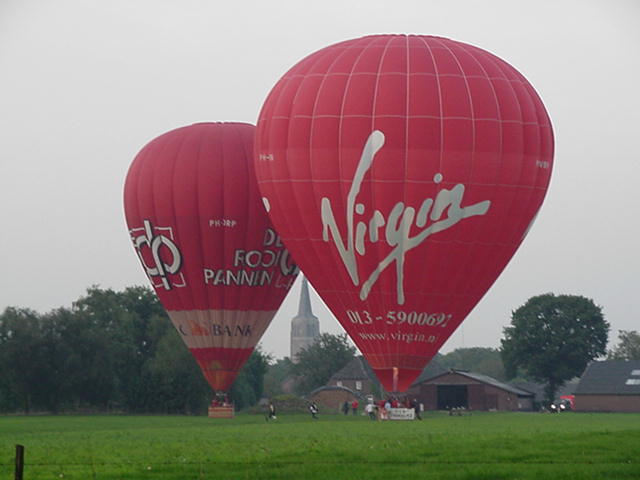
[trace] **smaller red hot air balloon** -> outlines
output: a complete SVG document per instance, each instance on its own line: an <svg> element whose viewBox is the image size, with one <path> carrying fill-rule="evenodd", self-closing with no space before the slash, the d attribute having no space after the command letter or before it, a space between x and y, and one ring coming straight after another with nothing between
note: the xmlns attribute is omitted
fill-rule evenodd
<svg viewBox="0 0 640 480"><path fill-rule="evenodd" d="M127 224L133 245L146 273L175 327L198 363L211 387L217 391L228 391L240 369L251 354L294 281L297 269L272 227L257 189L252 162L255 126L239 123L200 123L170 131L148 143L134 159L127 176L124 191L124 204Z"/></svg>

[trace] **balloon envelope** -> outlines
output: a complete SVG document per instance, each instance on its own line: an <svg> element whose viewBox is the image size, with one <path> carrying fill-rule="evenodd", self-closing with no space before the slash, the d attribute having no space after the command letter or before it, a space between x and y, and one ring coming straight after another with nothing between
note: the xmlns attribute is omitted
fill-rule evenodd
<svg viewBox="0 0 640 480"><path fill-rule="evenodd" d="M249 124L229 123L204 123L176 129L153 140L143 148L133 161L126 179L124 197L126 220L134 247L146 273L174 325L195 358L213 389L225 391L229 389L238 372L251 353L279 307L298 271L272 228L257 189L252 162L255 127Z"/></svg>
<svg viewBox="0 0 640 480"><path fill-rule="evenodd" d="M377 35L343 42L315 52L292 67L272 89L260 112L256 141L256 170L259 186L276 229L307 277L357 345L388 391L405 391L427 363L487 291L518 248L544 199L552 169L553 137L550 121L542 102L528 81L506 62L479 48L447 39L427 36Z"/></svg>

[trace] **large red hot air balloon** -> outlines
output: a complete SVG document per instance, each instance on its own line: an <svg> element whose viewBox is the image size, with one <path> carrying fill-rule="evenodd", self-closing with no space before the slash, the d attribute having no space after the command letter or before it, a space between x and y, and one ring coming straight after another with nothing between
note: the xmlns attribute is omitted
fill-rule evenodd
<svg viewBox="0 0 640 480"><path fill-rule="evenodd" d="M272 89L260 112L256 141L256 171L260 189L277 231L307 277L357 345L388 391L405 391L427 363L487 291L518 248L543 201L551 175L553 148L552 126L542 102L528 81L506 62L479 48L452 40L430 36L378 35L342 42L313 53L291 68Z"/></svg>
<svg viewBox="0 0 640 480"><path fill-rule="evenodd" d="M134 159L127 176L124 193L126 219L132 241L144 269L165 309L214 390L227 391L269 324L294 280L297 270L273 229L261 201L255 180L252 158L255 126L238 123L202 123L170 131L147 144Z"/></svg>

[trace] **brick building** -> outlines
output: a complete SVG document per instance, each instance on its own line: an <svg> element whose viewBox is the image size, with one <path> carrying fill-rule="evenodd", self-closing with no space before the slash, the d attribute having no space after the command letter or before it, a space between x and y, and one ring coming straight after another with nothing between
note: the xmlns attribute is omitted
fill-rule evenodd
<svg viewBox="0 0 640 480"><path fill-rule="evenodd" d="M332 376L326 386L337 386L346 387L361 395L372 395L377 399L388 396L382 387L368 363L361 355L354 359L342 369ZM432 360L425 368L413 384L413 386L427 379L448 371L441 366L436 361Z"/></svg>
<svg viewBox="0 0 640 480"><path fill-rule="evenodd" d="M407 395L417 398L419 402L423 404L425 410L444 410L452 408L465 408L470 410L489 411L505 411L532 410L534 393L529 392L501 382L488 376L465 371L453 369L433 377L424 379L413 384Z"/></svg>
<svg viewBox="0 0 640 480"><path fill-rule="evenodd" d="M588 365L580 380L576 389L574 403L576 411L640 412L640 361L596 361Z"/></svg>
<svg viewBox="0 0 640 480"><path fill-rule="evenodd" d="M327 383L327 386L345 387L361 396L373 395L377 397L380 395L380 385L371 369L363 356L358 356L353 359L344 367L333 375Z"/></svg>
<svg viewBox="0 0 640 480"><path fill-rule="evenodd" d="M351 404L352 400L357 400L363 409L366 402L366 397L355 391L347 387L331 385L332 386L323 386L313 391L307 396L307 400L316 403L320 408L321 413L339 413L345 401Z"/></svg>

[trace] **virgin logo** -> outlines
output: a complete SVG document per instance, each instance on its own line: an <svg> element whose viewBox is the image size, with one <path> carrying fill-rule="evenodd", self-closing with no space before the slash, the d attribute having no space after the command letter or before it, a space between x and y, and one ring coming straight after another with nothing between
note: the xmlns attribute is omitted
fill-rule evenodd
<svg viewBox="0 0 640 480"><path fill-rule="evenodd" d="M347 197L346 216L347 231L345 236L340 231L336 223L330 199L325 197L321 198L321 217L323 225L323 241L328 242L332 240L354 285L358 286L361 282L358 271L358 258L366 256L365 239L367 233L371 243L385 242L392 248L390 252L369 275L362 285L360 291L360 299L365 300L380 275L386 268L395 263L397 282L397 303L402 306L405 301L403 284L405 259L407 252L418 246L431 235L446 230L465 218L485 214L492 203L488 200L464 207L461 206L465 190L465 185L458 183L453 188L440 190L435 198L425 198L418 210L401 202L396 203L386 216L378 210L374 210L367 221L355 221L356 214L362 217L367 216L365 205L357 202L363 180L373 163L375 155L384 146L385 136L381 131L375 130L368 137L363 150ZM439 173L434 176L434 182L439 183L444 179ZM418 228L417 232L411 236L411 230ZM346 246L342 239L346 236ZM384 226L383 235L379 232Z"/></svg>
<svg viewBox="0 0 640 480"><path fill-rule="evenodd" d="M143 220L144 227L130 230L131 237L138 256L144 268L147 275L155 287L164 287L167 291L174 287L182 287L186 285L183 275L179 274L178 279L170 279L169 275L177 275L182 265L182 259L180 251L173 240L173 234L170 227L153 227L149 220ZM154 283L157 276L161 280L160 284ZM171 236L169 237L163 234L159 234L155 232L166 232Z"/></svg>

